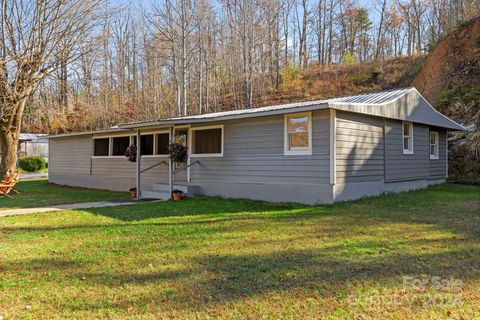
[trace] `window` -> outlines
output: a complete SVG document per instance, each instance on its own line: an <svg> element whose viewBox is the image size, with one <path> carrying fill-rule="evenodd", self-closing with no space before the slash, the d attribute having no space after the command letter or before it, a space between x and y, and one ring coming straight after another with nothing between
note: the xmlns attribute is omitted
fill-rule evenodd
<svg viewBox="0 0 480 320"><path fill-rule="evenodd" d="M129 147L130 143L130 138L129 136L126 136L122 137L113 137L112 140L112 155L115 156L124 156L125 154L126 149Z"/></svg>
<svg viewBox="0 0 480 320"><path fill-rule="evenodd" d="M293 155L312 154L311 143L312 138L311 123L311 113L300 113L302 114L285 115L285 151L284 149L286 155Z"/></svg>
<svg viewBox="0 0 480 320"><path fill-rule="evenodd" d="M154 138L153 134L149 135L141 135L140 140L140 149L141 155L153 155L154 153Z"/></svg>
<svg viewBox="0 0 480 320"><path fill-rule="evenodd" d="M109 154L109 138L103 138L99 139L94 139L94 156L108 156Z"/></svg>
<svg viewBox="0 0 480 320"><path fill-rule="evenodd" d="M192 148L192 155L219 156L223 156L223 126L218 127L202 128L196 128L192 129L192 139L193 143Z"/></svg>
<svg viewBox="0 0 480 320"><path fill-rule="evenodd" d="M434 131L430 132L430 159L438 159L439 157L439 133L437 132L432 132Z"/></svg>
<svg viewBox="0 0 480 320"><path fill-rule="evenodd" d="M413 127L412 123L408 122L403 122L403 153L406 154L413 154Z"/></svg>
<svg viewBox="0 0 480 320"><path fill-rule="evenodd" d="M156 135L156 141L157 147L156 154L160 155L164 155L168 154L169 138L169 133L161 133Z"/></svg>

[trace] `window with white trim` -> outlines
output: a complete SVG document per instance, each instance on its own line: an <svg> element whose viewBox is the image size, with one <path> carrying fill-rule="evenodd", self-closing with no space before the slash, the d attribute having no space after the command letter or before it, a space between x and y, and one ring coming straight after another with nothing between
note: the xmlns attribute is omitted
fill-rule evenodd
<svg viewBox="0 0 480 320"><path fill-rule="evenodd" d="M124 136L120 137L113 137L112 140L112 156L124 156L127 148L128 148L131 142L130 141L130 136Z"/></svg>
<svg viewBox="0 0 480 320"><path fill-rule="evenodd" d="M208 127L192 128L192 156L223 156L223 126L211 126L213 127Z"/></svg>
<svg viewBox="0 0 480 320"><path fill-rule="evenodd" d="M285 115L285 142L284 155L312 155L312 136L311 113L299 113L297 114Z"/></svg>
<svg viewBox="0 0 480 320"><path fill-rule="evenodd" d="M154 153L154 135L152 134L147 134L145 135L141 135L140 140L140 147L141 155L153 155Z"/></svg>
<svg viewBox="0 0 480 320"><path fill-rule="evenodd" d="M108 138L96 138L98 139L94 139L94 156L107 156L109 155L109 151L110 139Z"/></svg>
<svg viewBox="0 0 480 320"><path fill-rule="evenodd" d="M431 131L430 134L430 159L434 160L439 159L439 133L437 132Z"/></svg>
<svg viewBox="0 0 480 320"><path fill-rule="evenodd" d="M167 133L158 133L156 136L156 154L159 155L168 155L168 150L170 139L168 131Z"/></svg>
<svg viewBox="0 0 480 320"><path fill-rule="evenodd" d="M403 153L406 154L413 154L413 124L409 122L403 122Z"/></svg>

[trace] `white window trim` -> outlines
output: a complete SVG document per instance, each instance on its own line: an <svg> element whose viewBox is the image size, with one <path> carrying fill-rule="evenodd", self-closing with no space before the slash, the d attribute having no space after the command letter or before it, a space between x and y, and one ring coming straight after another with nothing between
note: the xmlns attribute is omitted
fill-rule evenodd
<svg viewBox="0 0 480 320"><path fill-rule="evenodd" d="M153 135L153 155L143 155L140 157L145 158L165 158L169 156L168 154L157 154L157 134L169 134L169 130L158 130L154 131L151 131L141 132L140 136ZM133 142L133 137L132 135L131 142L132 144Z"/></svg>
<svg viewBox="0 0 480 320"><path fill-rule="evenodd" d="M439 132L434 131L430 131L429 138L429 149L430 159L433 160L438 160L439 158ZM434 147L435 145L436 154L434 155L431 154L431 149L432 145L431 143L431 139L432 133L435 137L435 142Z"/></svg>
<svg viewBox="0 0 480 320"><path fill-rule="evenodd" d="M312 112L304 112L303 113L299 113L285 114L284 117L284 155L312 155ZM300 148L290 149L289 145L289 141L288 122L290 118L297 117L301 117L303 116L307 116L308 122L308 146L305 148Z"/></svg>
<svg viewBox="0 0 480 320"><path fill-rule="evenodd" d="M191 130L190 136L192 153L190 154L191 156L196 158L209 157L223 157L224 147L224 126L223 124L221 125L216 125L197 127L192 127ZM221 129L221 152L219 153L199 154L197 154L193 153L193 142L194 144L193 135L193 131L205 130L209 130L210 129Z"/></svg>
<svg viewBox="0 0 480 320"><path fill-rule="evenodd" d="M402 144L403 154L414 154L413 134L413 123L411 122L402 121ZM411 151L410 149L405 149L404 146L405 132L404 133L405 128L405 124L409 124L409 133L408 137L410 138Z"/></svg>
<svg viewBox="0 0 480 320"><path fill-rule="evenodd" d="M158 154L157 137L158 134L166 134L170 135L170 134L169 130L162 130L158 131L146 133L144 134L146 135L153 134L154 136L154 155L145 155L141 157L160 158L164 158L169 157L169 154ZM170 141L170 137L169 135L169 139Z"/></svg>
<svg viewBox="0 0 480 320"><path fill-rule="evenodd" d="M91 158L93 159L97 159L110 158L111 156L111 145L112 141L110 137L103 136L101 137L93 137L92 140L92 154ZM95 140L99 140L97 139L109 139L108 154L109 155L103 156L96 156L94 155L95 149Z"/></svg>
<svg viewBox="0 0 480 320"><path fill-rule="evenodd" d="M133 131L127 133L123 132L114 134L93 136L92 139L92 155L94 150L94 140L99 139L109 139L109 148L108 155L104 156L97 156L91 155L91 158L101 159L112 158L126 158L123 156L112 156L113 148L113 138L122 137L130 137L130 145L133 144L134 140L136 136ZM153 130L148 131L141 132L141 136L146 135L153 135L154 139L153 144L154 142L154 155L142 155L142 158L168 158L169 154L157 154L157 147L156 142L157 138L157 134L169 134L169 130Z"/></svg>

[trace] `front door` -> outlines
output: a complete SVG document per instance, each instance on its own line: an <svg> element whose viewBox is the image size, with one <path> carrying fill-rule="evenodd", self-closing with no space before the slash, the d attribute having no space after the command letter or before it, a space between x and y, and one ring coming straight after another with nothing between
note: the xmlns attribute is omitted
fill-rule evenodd
<svg viewBox="0 0 480 320"><path fill-rule="evenodd" d="M184 128L176 128L175 130L174 139L175 143L179 143L184 145L185 146L189 147L189 131L188 127ZM185 163L181 164L176 164L175 182L181 182L179 183L187 182L188 180L188 169L185 169L186 166L188 162L188 159ZM178 170L181 169L184 168L184 170Z"/></svg>

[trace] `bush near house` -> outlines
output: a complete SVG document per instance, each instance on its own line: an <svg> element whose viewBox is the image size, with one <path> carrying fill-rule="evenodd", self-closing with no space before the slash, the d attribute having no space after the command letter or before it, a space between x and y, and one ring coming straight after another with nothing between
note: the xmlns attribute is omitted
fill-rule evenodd
<svg viewBox="0 0 480 320"><path fill-rule="evenodd" d="M46 163L44 158L40 157L26 157L19 160L19 167L23 170L29 172L37 172L42 170L46 168Z"/></svg>

